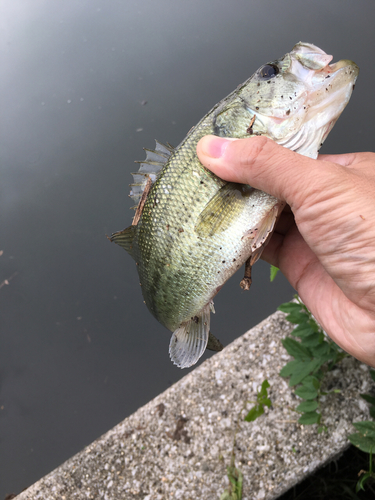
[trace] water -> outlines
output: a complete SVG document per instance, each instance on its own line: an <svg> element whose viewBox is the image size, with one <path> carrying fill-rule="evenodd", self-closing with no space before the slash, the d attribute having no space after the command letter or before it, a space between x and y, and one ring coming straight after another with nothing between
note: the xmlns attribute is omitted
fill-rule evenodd
<svg viewBox="0 0 375 500"><path fill-rule="evenodd" d="M373 2L344 2L340 0L306 2L193 0L186 4L168 1L82 1L2 0L0 7L1 37L0 68L1 129L0 170L0 281L9 280L0 290L0 498L11 492L19 493L187 373L172 365L168 356L169 333L150 315L143 303L134 263L121 248L109 243L105 235L131 224L129 187L135 160L144 158L142 147L152 148L156 139L177 145L187 132L213 105L251 75L263 63L287 52L299 40L312 42L334 55L334 59L353 58L362 69L354 96L323 149L327 152L374 150L373 85L375 80L374 57ZM240 275L236 275L216 297L212 330L225 345L274 311L278 304L291 298L293 291L281 275L270 285L268 264L260 263L254 268L254 282L250 293L239 290Z"/></svg>

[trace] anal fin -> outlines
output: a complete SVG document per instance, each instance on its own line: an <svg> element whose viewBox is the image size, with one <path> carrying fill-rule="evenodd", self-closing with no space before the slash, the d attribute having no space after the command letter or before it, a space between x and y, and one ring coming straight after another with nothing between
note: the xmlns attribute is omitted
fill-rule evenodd
<svg viewBox="0 0 375 500"><path fill-rule="evenodd" d="M173 333L170 341L169 350L170 357L173 363L180 368L186 368L195 364L205 351L209 339L210 317L210 302L204 306L201 312L190 320L181 324Z"/></svg>

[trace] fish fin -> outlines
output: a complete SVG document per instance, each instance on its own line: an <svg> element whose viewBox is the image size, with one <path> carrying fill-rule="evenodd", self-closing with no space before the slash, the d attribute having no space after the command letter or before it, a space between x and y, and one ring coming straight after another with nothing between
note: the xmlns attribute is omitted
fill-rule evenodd
<svg viewBox="0 0 375 500"><path fill-rule="evenodd" d="M252 228L245 233L242 239L249 238L253 239L252 246L251 245L253 256L255 256L251 258L251 266L258 260L261 254L259 250L266 245L268 239L272 233L279 214L281 213L281 211L285 204L281 202L279 202L272 207L268 212L264 218L259 222L255 228Z"/></svg>
<svg viewBox="0 0 375 500"><path fill-rule="evenodd" d="M134 258L133 251L133 243L135 236L136 230L136 226L132 225L125 229L124 230L113 233L110 238L109 238L111 242L114 242L119 245L123 248Z"/></svg>
<svg viewBox="0 0 375 500"><path fill-rule="evenodd" d="M253 190L250 186L232 183L227 183L211 198L199 216L195 228L198 235L203 238L210 237L227 229L236 218L242 212L247 201L249 193Z"/></svg>
<svg viewBox="0 0 375 500"><path fill-rule="evenodd" d="M170 341L169 350L170 358L174 364L181 368L186 368L195 364L205 351L209 339L210 317L210 303L207 303L200 313L190 320L181 324L173 333Z"/></svg>
<svg viewBox="0 0 375 500"><path fill-rule="evenodd" d="M206 349L209 350L217 352L221 351L224 347L218 339L210 332L209 333L209 337Z"/></svg>
<svg viewBox="0 0 375 500"><path fill-rule="evenodd" d="M149 177L154 184L159 174L168 161L174 149L170 144L164 145L155 140L156 143L155 150L144 149L146 153L146 159L142 161L137 161L140 165L139 171L132 174L135 182L129 186L131 186L130 197L138 204Z"/></svg>

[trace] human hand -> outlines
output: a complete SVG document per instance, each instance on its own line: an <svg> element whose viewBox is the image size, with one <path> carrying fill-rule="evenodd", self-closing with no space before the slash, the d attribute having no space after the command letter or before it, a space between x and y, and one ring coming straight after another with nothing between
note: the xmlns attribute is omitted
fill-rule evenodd
<svg viewBox="0 0 375 500"><path fill-rule="evenodd" d="M228 139L211 136L206 136L198 142L197 151L201 163L224 180L248 184L286 202L289 207L282 213L270 242L262 254L262 258L280 269L298 293L302 300L323 328L338 345L361 361L375 367L375 153L354 153L339 155L320 155L317 161L291 151L264 137L252 137L248 139Z"/></svg>

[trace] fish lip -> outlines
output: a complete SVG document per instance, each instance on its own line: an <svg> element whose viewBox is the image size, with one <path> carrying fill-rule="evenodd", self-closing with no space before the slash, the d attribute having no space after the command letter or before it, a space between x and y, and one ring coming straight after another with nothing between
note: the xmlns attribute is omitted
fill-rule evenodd
<svg viewBox="0 0 375 500"><path fill-rule="evenodd" d="M335 73L340 70L344 68L351 68L352 71L358 76L359 72L359 68L355 62L351 60L347 59L344 59L328 65L327 65L326 69L328 69L329 73Z"/></svg>

